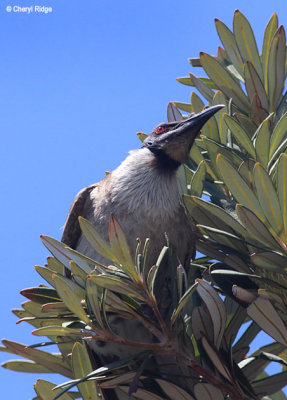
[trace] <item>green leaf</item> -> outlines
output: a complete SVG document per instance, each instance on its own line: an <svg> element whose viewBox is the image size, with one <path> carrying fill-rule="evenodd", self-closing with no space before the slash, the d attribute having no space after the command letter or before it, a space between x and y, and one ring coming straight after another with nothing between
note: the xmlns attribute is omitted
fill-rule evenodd
<svg viewBox="0 0 287 400"><path fill-rule="evenodd" d="M56 290L51 288L45 287L31 287L33 288L24 289L20 291L21 294L27 298L37 303L42 304L48 303L51 302L61 301L61 300Z"/></svg>
<svg viewBox="0 0 287 400"><path fill-rule="evenodd" d="M251 259L252 262L255 266L266 269L283 274L287 274L287 258L275 252L263 252L261 253L256 253L252 254Z"/></svg>
<svg viewBox="0 0 287 400"><path fill-rule="evenodd" d="M267 333L277 341L282 344L286 346L287 344L287 329L279 315L269 300L263 298L259 296L252 304L248 306L247 311L248 315Z"/></svg>
<svg viewBox="0 0 287 400"><path fill-rule="evenodd" d="M74 375L76 379L83 378L87 375L93 371L90 359L87 351L83 344L76 342L73 348L72 355L72 364ZM86 381L79 384L78 387L83 399L84 400L98 400L102 399L102 395L98 396L96 383L93 379L89 381Z"/></svg>
<svg viewBox="0 0 287 400"><path fill-rule="evenodd" d="M79 338L83 336L88 336L88 333L81 333L80 329L57 326L50 325L50 326L40 328L33 331L32 332L33 335L38 336L69 336Z"/></svg>
<svg viewBox="0 0 287 400"><path fill-rule="evenodd" d="M48 250L54 255L55 259L51 258L52 257L48 258L48 266L49 268L52 261L51 269L63 275L63 268L60 268L59 262L63 264L66 268L70 269L70 261L72 260L88 274L94 266L97 265L101 266L102 265L70 248L63 243L57 240L45 235L41 235L40 237L43 243Z"/></svg>
<svg viewBox="0 0 287 400"><path fill-rule="evenodd" d="M258 198L263 211L268 221L278 236L282 235L283 229L283 223L279 201L274 187L272 181L267 172L260 164L261 163L256 163L253 172L254 181Z"/></svg>
<svg viewBox="0 0 287 400"><path fill-rule="evenodd" d="M263 68L264 80L264 86L267 93L268 90L268 64L270 53L270 48L272 39L275 33L278 28L278 18L276 13L274 13L270 19L266 27L264 34L262 50L261 59L262 64Z"/></svg>
<svg viewBox="0 0 287 400"><path fill-rule="evenodd" d="M93 224L87 220L81 217L79 217L79 221L81 229L82 232L86 239L95 251L105 258L112 261L118 261L114 255L111 247L102 237L98 232Z"/></svg>
<svg viewBox="0 0 287 400"><path fill-rule="evenodd" d="M70 262L70 268L73 279L79 286L84 287L85 287L85 281L87 274L87 273L80 268L72 259Z"/></svg>
<svg viewBox="0 0 287 400"><path fill-rule="evenodd" d="M256 156L254 148L252 142L249 138L247 134L241 126L231 117L229 115L225 114L224 116L224 120L228 127L229 128L239 144L249 153L251 157L255 159Z"/></svg>
<svg viewBox="0 0 287 400"><path fill-rule="evenodd" d="M264 120L258 128L254 135L256 138L255 142L256 160L260 162L263 166L266 169L269 161L270 138L269 124L270 124L269 118Z"/></svg>
<svg viewBox="0 0 287 400"><path fill-rule="evenodd" d="M285 238L287 234L287 155L285 154L281 154L279 158L277 169L277 189L279 201L283 218L284 230Z"/></svg>
<svg viewBox="0 0 287 400"><path fill-rule="evenodd" d="M216 348L220 347L221 342L225 327L226 319L226 312L225 307L223 302L216 292L211 286L211 285L200 279L195 280L198 284L197 288L197 292L205 304L208 310L213 323L214 341Z"/></svg>
<svg viewBox="0 0 287 400"><path fill-rule="evenodd" d="M197 341L200 341L203 335L207 337L209 341L213 343L214 341L214 334L212 329L210 329L212 326L212 322L210 314L206 307L202 304L201 306L197 306L192 309L191 316L191 322L192 332L194 336Z"/></svg>
<svg viewBox="0 0 287 400"><path fill-rule="evenodd" d="M83 309L82 302L85 298L85 293L83 289L79 287L76 283L67 278L62 277L55 275L53 278L55 286L62 300L66 305L78 318L86 323L86 324L91 326L92 324L89 318Z"/></svg>
<svg viewBox="0 0 287 400"><path fill-rule="evenodd" d="M66 362L64 362L61 358L46 352L37 349L31 348L26 345L4 339L2 342L7 349L13 353L22 357L27 358L43 366L48 369L52 372L60 374L71 378L73 377L72 372L70 368Z"/></svg>
<svg viewBox="0 0 287 400"><path fill-rule="evenodd" d="M53 285L53 279L52 277L55 272L47 268L41 266L37 266L36 264L35 268L36 270L42 278L46 280L52 287Z"/></svg>
<svg viewBox="0 0 287 400"><path fill-rule="evenodd" d="M243 111L247 113L249 110L249 103L248 99L238 83L232 76L217 60L206 53L200 52L200 59L203 67L208 76L215 82L218 87L228 98L232 98L235 104Z"/></svg>
<svg viewBox="0 0 287 400"><path fill-rule="evenodd" d="M194 398L184 390L178 386L171 382L164 380L160 379L156 379L156 381L162 389L168 396L169 400L179 400L177 399L186 400L194 400Z"/></svg>
<svg viewBox="0 0 287 400"><path fill-rule="evenodd" d="M285 70L286 48L286 37L284 27L280 26L274 35L272 39L269 58L268 63L268 91L270 106L270 111L275 111L283 91L285 79Z"/></svg>
<svg viewBox="0 0 287 400"><path fill-rule="evenodd" d="M247 233L247 237L250 237L266 246L273 248L273 249L282 250L270 232L265 223L260 220L253 212L246 207L242 206L241 204L237 204L236 209L237 214L241 222L246 229Z"/></svg>
<svg viewBox="0 0 287 400"><path fill-rule="evenodd" d="M258 127L258 123L257 125L250 117L243 114L237 113L233 113L233 118L241 125L244 130L249 136L251 139L254 135L254 134Z"/></svg>
<svg viewBox="0 0 287 400"><path fill-rule="evenodd" d="M89 278L90 279L94 281L94 283L100 287L111 290L112 291L123 294L133 297L135 297L139 300L140 300L144 301L144 297L142 295L133 284L133 283L121 277L105 275L106 274L97 275L91 274Z"/></svg>
<svg viewBox="0 0 287 400"><path fill-rule="evenodd" d="M224 400L224 398L225 398L223 394L219 389L208 383L197 383L194 387L194 393L196 397L197 400L204 400L202 399L209 400Z"/></svg>
<svg viewBox="0 0 287 400"><path fill-rule="evenodd" d="M234 384L230 369L226 364L222 356L218 350L204 337L202 337L202 345L207 354L212 362L214 366L220 373L223 376L231 383Z"/></svg>
<svg viewBox="0 0 287 400"><path fill-rule="evenodd" d="M50 237L45 235L40 235L41 240L47 249L53 254L55 258L59 261L67 268L69 268L69 263L71 259L71 258L68 254L66 248L67 246L63 243Z"/></svg>
<svg viewBox="0 0 287 400"><path fill-rule="evenodd" d="M287 113L285 113L280 119L276 126L275 127L272 134L270 144L269 159L271 159L271 158L284 139L286 138L287 130Z"/></svg>
<svg viewBox="0 0 287 400"><path fill-rule="evenodd" d="M202 155L200 150L196 143L194 143L190 151L189 157L197 164L198 164L204 159L203 155Z"/></svg>
<svg viewBox="0 0 287 400"><path fill-rule="evenodd" d="M190 299L197 287L197 283L193 284L195 285L190 286L186 292L184 294L179 301L177 308L173 311L173 313L171 317L171 325L173 325L175 323L176 319L180 313L188 303Z"/></svg>
<svg viewBox="0 0 287 400"><path fill-rule="evenodd" d="M258 74L253 65L248 61L247 60L244 64L244 75L246 88L250 101L251 102L255 94L256 95L257 95L260 101L261 107L262 108L266 111L267 113L269 109L269 105L267 95L264 88L263 84Z"/></svg>
<svg viewBox="0 0 287 400"><path fill-rule="evenodd" d="M47 265L46 265L48 269L52 271L60 274L63 275L64 268L63 264L54 257L49 256L48 258L47 256Z"/></svg>
<svg viewBox="0 0 287 400"><path fill-rule="evenodd" d="M233 166L226 160L226 158L219 154L217 157L217 164L224 182L232 194L236 199L240 203L254 212L258 216L262 218L264 215L259 202L255 195Z"/></svg>
<svg viewBox="0 0 287 400"><path fill-rule="evenodd" d="M142 132L138 132L137 135L137 136L140 140L142 142L146 139L148 135Z"/></svg>
<svg viewBox="0 0 287 400"><path fill-rule="evenodd" d="M102 319L99 301L98 288L97 284L95 282L92 278L90 274L86 280L86 292L87 300L96 319L98 324L100 325L103 330L104 327L104 323Z"/></svg>
<svg viewBox="0 0 287 400"><path fill-rule="evenodd" d="M225 249L225 252L230 252L234 250L240 253L240 254L245 252L246 248L244 244L244 239L240 238L235 235L225 231L208 226L197 224L197 226L203 234L207 236L218 244L220 243ZM228 250L225 248L226 246Z"/></svg>
<svg viewBox="0 0 287 400"><path fill-rule="evenodd" d="M238 72L241 76L241 80L242 80L243 74L243 62L240 54L233 34L227 26L221 21L216 18L215 19L215 24L217 31L217 32L230 60L235 67Z"/></svg>
<svg viewBox="0 0 287 400"><path fill-rule="evenodd" d="M238 10L234 11L233 26L233 30L237 45L239 49L241 55L244 62L249 60L253 65L257 72L257 73L263 82L263 75L261 63L257 46L253 31L247 18Z"/></svg>
<svg viewBox="0 0 287 400"><path fill-rule="evenodd" d="M167 114L168 122L180 121L183 119L182 115L178 109L172 102L169 102L167 108Z"/></svg>
<svg viewBox="0 0 287 400"><path fill-rule="evenodd" d="M194 86L193 81L189 78L191 77L180 77L175 79L180 83L184 85L190 86Z"/></svg>
<svg viewBox="0 0 287 400"><path fill-rule="evenodd" d="M241 164L238 169L238 171L240 175L245 181L252 190L253 188L253 171L255 163L255 161L254 160L250 158L241 163Z"/></svg>
<svg viewBox="0 0 287 400"><path fill-rule="evenodd" d="M254 381L252 384L253 389L255 390L256 394L263 395L269 395L277 392L281 389L286 387L287 375L287 371L280 373L258 380Z"/></svg>
<svg viewBox="0 0 287 400"><path fill-rule="evenodd" d="M215 141L219 141L219 133L217 124L215 116L213 116L207 121L201 129L201 133L202 135Z"/></svg>
<svg viewBox="0 0 287 400"><path fill-rule="evenodd" d="M195 172L191 181L191 194L195 195L200 197L202 195L203 187L203 182L205 178L206 174L206 165L205 161L201 161L196 171Z"/></svg>
<svg viewBox="0 0 287 400"><path fill-rule="evenodd" d="M254 322L252 322L245 331L235 344L233 347L233 352L239 351L240 349L245 348L249 348L249 347L251 343L258 334L260 331L260 327Z"/></svg>
<svg viewBox="0 0 287 400"><path fill-rule="evenodd" d="M237 337L239 329L240 329L244 322L246 318L246 310L237 303L227 296L224 301L226 309L227 317L227 324L224 334L227 343L231 345Z"/></svg>
<svg viewBox="0 0 287 400"><path fill-rule="evenodd" d="M201 112L203 109L204 108L204 104L200 97L194 92L191 92L191 98L192 112L197 113Z"/></svg>
<svg viewBox="0 0 287 400"><path fill-rule="evenodd" d="M188 113L191 113L192 111L192 107L190 103L177 102L175 101L172 103L178 108Z"/></svg>
<svg viewBox="0 0 287 400"><path fill-rule="evenodd" d="M115 218L112 213L110 217L109 228L109 237L111 246L113 253L119 261L121 265L121 269L130 276L137 282L141 279L140 278L136 270L133 258L132 258L128 243L124 232L120 225Z"/></svg>
<svg viewBox="0 0 287 400"><path fill-rule="evenodd" d="M9 361L2 363L2 367L11 370L19 372L23 372L34 373L38 374L41 373L51 373L51 370L44 366L36 363L34 361L26 360L9 360Z"/></svg>
<svg viewBox="0 0 287 400"><path fill-rule="evenodd" d="M197 89L208 102L211 103L214 95L214 92L201 80L191 73L189 73L190 77L190 80Z"/></svg>
<svg viewBox="0 0 287 400"><path fill-rule="evenodd" d="M215 114L214 116L217 122L218 129L219 133L220 142L224 145L226 145L227 141L227 133L228 129L223 119L223 116L227 111L226 105L225 107ZM226 98L222 92L218 90L215 94L211 105L215 105L226 104Z"/></svg>
<svg viewBox="0 0 287 400"><path fill-rule="evenodd" d="M232 229L231 231L229 228L228 232L232 232L232 230L244 237L246 236L246 231L242 225L226 211L218 206L214 204L194 196L191 197L186 195L183 198L185 204L188 209L190 203L192 203L206 211L210 216L210 220L212 215L219 219L222 223L228 225L226 226ZM224 230L225 226L221 224L221 228Z"/></svg>
<svg viewBox="0 0 287 400"><path fill-rule="evenodd" d="M40 379L39 378L34 386L36 392L39 397L40 395L41 400L54 400L55 396L61 391L59 389L53 390L56 385L48 381ZM61 396L61 400L72 400L75 398L66 393Z"/></svg>

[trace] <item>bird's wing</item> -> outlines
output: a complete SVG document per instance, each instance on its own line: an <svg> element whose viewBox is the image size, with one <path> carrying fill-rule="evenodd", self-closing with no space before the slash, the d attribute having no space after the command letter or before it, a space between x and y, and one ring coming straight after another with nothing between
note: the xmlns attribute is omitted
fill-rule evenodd
<svg viewBox="0 0 287 400"><path fill-rule="evenodd" d="M71 248L75 249L78 241L80 237L81 233L78 217L81 216L85 217L84 212L85 205L91 191L96 188L97 184L93 184L81 190L76 196L69 211L68 216L66 220L62 236L61 241Z"/></svg>

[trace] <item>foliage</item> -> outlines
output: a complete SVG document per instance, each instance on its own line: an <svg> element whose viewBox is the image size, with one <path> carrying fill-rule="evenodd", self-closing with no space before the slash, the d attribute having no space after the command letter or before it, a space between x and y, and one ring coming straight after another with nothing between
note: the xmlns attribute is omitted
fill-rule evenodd
<svg viewBox="0 0 287 400"><path fill-rule="evenodd" d="M154 288L164 258L170 255L168 243L159 256L157 264L148 271L149 267L145 262L149 241L138 247L135 257L131 255L124 233L112 215L110 222L110 243L106 242L88 221L81 219L81 229L91 246L111 262L111 266L104 266L80 254L54 239L43 236L42 241L52 254L45 267L36 266L36 270L49 285L26 289L21 292L29 300L12 312L35 328L33 335L48 337L48 342L28 346L3 339L2 350L28 359L4 362L4 367L18 371L42 373L56 372L71 380L57 387L49 382L39 379L35 385L37 399L52 399L59 396L63 399L93 399L106 398L107 389L114 388L119 398L148 399L222 399L287 399L280 389L284 387L287 377L287 311L287 200L287 108L284 90L286 75L286 40L284 28L279 26L276 14L272 16L265 30L261 54L259 54L253 32L247 19L237 10L233 20L233 33L222 21L215 20L216 28L224 49L219 47L217 57L200 52L200 58L190 59L191 66L204 69L205 77L197 77L191 73L177 81L195 88L210 105L225 104L224 108L207 122L192 149L188 163L179 170L179 180L186 209L198 228L197 249L204 255L192 262L187 272L180 266L169 271L174 282L172 305L168 319L164 319L159 310ZM94 370L85 343L95 338L135 349L124 359ZM113 332L109 322L111 312L125 319L137 320L144 330L152 333L153 340L145 342L132 341ZM190 104L176 102L168 107L169 121L183 118L178 108L188 113L201 111L205 104L193 90ZM275 341L248 355L250 344L261 329L270 335ZM269 377L264 370L273 361L282 366L282 372ZM40 350L54 343L60 351L55 354ZM64 268L70 268L74 280L65 277ZM157 368L148 368L151 362Z"/></svg>

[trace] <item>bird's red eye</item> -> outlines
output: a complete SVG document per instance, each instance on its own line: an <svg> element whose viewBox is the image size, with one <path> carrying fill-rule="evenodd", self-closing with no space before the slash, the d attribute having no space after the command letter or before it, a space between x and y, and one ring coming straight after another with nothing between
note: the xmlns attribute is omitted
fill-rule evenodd
<svg viewBox="0 0 287 400"><path fill-rule="evenodd" d="M166 129L164 126L160 126L156 129L156 133L159 134L163 133Z"/></svg>

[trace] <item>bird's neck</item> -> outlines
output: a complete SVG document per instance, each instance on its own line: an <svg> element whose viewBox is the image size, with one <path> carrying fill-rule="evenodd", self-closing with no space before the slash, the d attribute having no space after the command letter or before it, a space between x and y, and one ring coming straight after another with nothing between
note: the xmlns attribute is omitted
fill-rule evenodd
<svg viewBox="0 0 287 400"><path fill-rule="evenodd" d="M158 156L152 153L147 149L143 149L131 151L129 155L123 162L111 175L112 180L111 185L111 200L120 204L128 204L128 208L129 212L133 212L141 208L149 217L163 217L172 216L177 210L180 205L175 166L167 165L165 170L164 159L159 159Z"/></svg>

